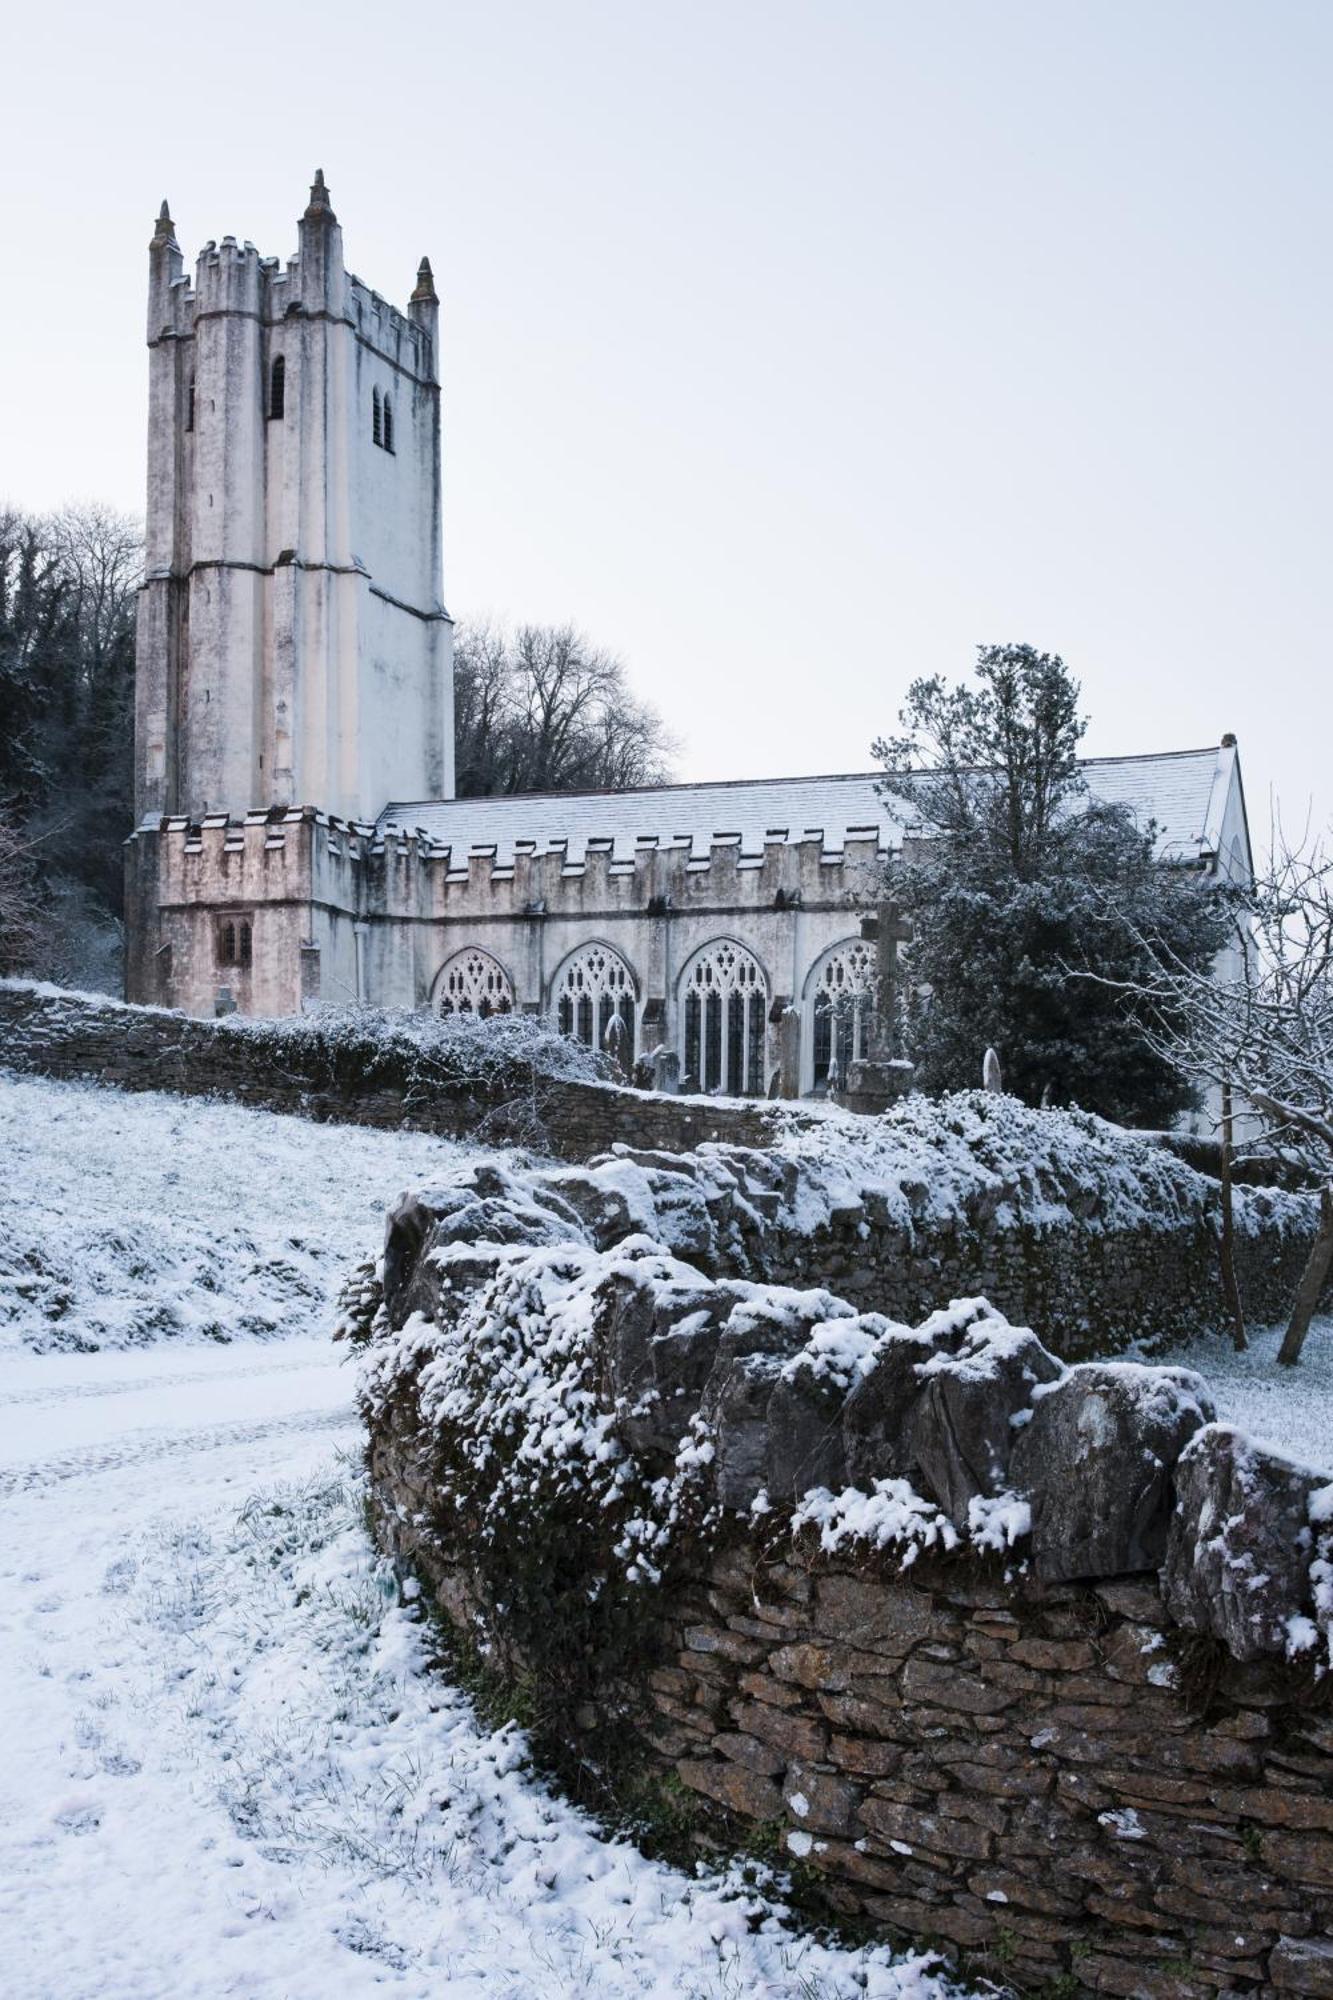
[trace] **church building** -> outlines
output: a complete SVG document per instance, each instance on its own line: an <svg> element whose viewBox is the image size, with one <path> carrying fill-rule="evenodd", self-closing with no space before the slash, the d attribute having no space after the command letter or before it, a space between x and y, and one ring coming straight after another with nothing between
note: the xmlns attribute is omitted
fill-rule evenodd
<svg viewBox="0 0 1333 2000"><path fill-rule="evenodd" d="M189 279L165 202L149 249L147 555L137 634L136 829L127 848L127 995L194 1014L289 1015L318 1004L537 1014L623 1059L665 1050L684 1087L753 1095L821 1092L866 1050L884 864L913 834L880 797L877 773L660 786L623 793L455 799L451 622L443 600L438 298L425 258L404 313L344 269L341 231L319 172L286 266L231 238L206 244ZM1231 878L1251 869L1237 751L1230 737L1219 748L1086 762L1090 792L1156 823L1161 859Z"/></svg>

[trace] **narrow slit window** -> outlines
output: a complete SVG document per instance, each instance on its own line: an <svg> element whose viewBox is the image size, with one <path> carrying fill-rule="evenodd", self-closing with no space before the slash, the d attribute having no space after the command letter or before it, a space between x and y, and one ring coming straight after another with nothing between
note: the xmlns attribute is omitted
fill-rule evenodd
<svg viewBox="0 0 1333 2000"><path fill-rule="evenodd" d="M187 432L192 432L195 426L195 376L191 374L188 384L186 417L185 428Z"/></svg>
<svg viewBox="0 0 1333 2000"><path fill-rule="evenodd" d="M249 969L252 962L252 928L248 920L239 924L238 955L238 964L243 969Z"/></svg>
<svg viewBox="0 0 1333 2000"><path fill-rule="evenodd" d="M270 375L270 386L268 415L271 420L284 418L285 412L285 356L279 355L273 359Z"/></svg>
<svg viewBox="0 0 1333 2000"><path fill-rule="evenodd" d="M236 962L236 929L233 923L228 922L221 925L218 932L218 946L217 957L219 965L228 966Z"/></svg>
<svg viewBox="0 0 1333 2000"><path fill-rule="evenodd" d="M372 435L373 443L378 446L383 444L381 398L379 388L374 388L372 402Z"/></svg>
<svg viewBox="0 0 1333 2000"><path fill-rule="evenodd" d="M387 391L383 399L383 444L386 451L393 453L395 449L393 427L393 413L391 399Z"/></svg>

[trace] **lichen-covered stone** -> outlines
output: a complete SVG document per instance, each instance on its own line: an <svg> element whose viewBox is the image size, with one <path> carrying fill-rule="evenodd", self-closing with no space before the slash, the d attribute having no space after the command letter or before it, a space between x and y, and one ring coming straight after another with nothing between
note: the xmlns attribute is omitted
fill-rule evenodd
<svg viewBox="0 0 1333 2000"><path fill-rule="evenodd" d="M1309 1516L1310 1497L1327 1482L1319 1475L1260 1447L1230 1425L1212 1424L1197 1433L1175 1468L1177 1499L1162 1577L1167 1608L1180 1625L1221 1638L1235 1658L1245 1660L1296 1649L1292 1641L1302 1635L1295 1620L1313 1608L1309 1573L1313 1540Z"/></svg>
<svg viewBox="0 0 1333 2000"><path fill-rule="evenodd" d="M715 1491L722 1506L739 1511L748 1509L764 1487L767 1469L769 1437L767 1417L769 1403L781 1371L783 1356L752 1352L714 1365L701 1407L701 1415L712 1441Z"/></svg>
<svg viewBox="0 0 1333 2000"><path fill-rule="evenodd" d="M936 1356L956 1352L969 1326L986 1312L984 1300L969 1300L945 1313L933 1313L919 1329L888 1325L877 1343L872 1363L848 1394L842 1416L848 1477L852 1484L868 1489L875 1479L909 1476L911 1468L908 1432L911 1415L921 1388L919 1369Z"/></svg>
<svg viewBox="0 0 1333 2000"><path fill-rule="evenodd" d="M1011 1461L1011 1480L1031 1498L1033 1555L1038 1574L1047 1582L1156 1570L1164 1558L1173 1497L1172 1477L1177 1460L1196 1431L1215 1416L1215 1407L1202 1378L1188 1370L1091 1363L1076 1366L1034 1398L1032 1419L1019 1431Z"/></svg>
<svg viewBox="0 0 1333 2000"><path fill-rule="evenodd" d="M921 1476L925 1488L960 1530L968 1525L970 1505L977 1497L998 1495L1008 1486L1010 1460L1016 1434L1013 1419L1029 1408L1034 1387L1058 1380L1064 1369L1030 1330L1011 1327L1002 1320L984 1319L970 1327L956 1352L936 1355L917 1371L921 1389L908 1418L905 1441L909 1463Z"/></svg>

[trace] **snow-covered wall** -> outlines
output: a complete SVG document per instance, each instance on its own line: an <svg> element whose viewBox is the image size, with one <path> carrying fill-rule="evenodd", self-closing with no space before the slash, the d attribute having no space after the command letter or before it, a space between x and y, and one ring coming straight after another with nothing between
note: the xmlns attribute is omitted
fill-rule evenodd
<svg viewBox="0 0 1333 2000"><path fill-rule="evenodd" d="M569 1161L604 1158L594 1174L625 1235L639 1228L674 1246L686 1215L695 1234L682 1252L711 1272L803 1287L828 1285L857 1306L911 1319L951 1297L983 1293L1012 1318L1049 1328L1065 1359L1190 1337L1225 1318L1217 1261L1219 1186L1161 1146L1079 1113L1032 1111L1003 1096L969 1092L937 1103L916 1096L877 1120L825 1109L645 1093L596 1080L597 1060L576 1044L519 1015L486 1026L351 1009L283 1022L209 1021L0 982L0 1061L41 1073L233 1099L314 1118L520 1142ZM1277 1318L1288 1306L1314 1226L1313 1199L1268 1189L1239 1190L1236 1262L1250 1313Z"/></svg>
<svg viewBox="0 0 1333 2000"><path fill-rule="evenodd" d="M1030 1989L1191 1997L1244 1990L1326 1995L1333 1975L1333 1469L1299 1466L1218 1423L1206 1383L1191 1371L1114 1362L1071 1365L975 1297L905 1326L828 1293L707 1277L687 1254L707 1233L687 1188L653 1190L677 1248L621 1230L627 1187L597 1170L518 1177L484 1166L406 1200L391 1219L383 1264L348 1288L345 1333L359 1344L377 1532L500 1677L514 1680L581 1768L644 1793L646 1768L716 1842L777 1843L846 1917L966 1952L969 1972Z"/></svg>

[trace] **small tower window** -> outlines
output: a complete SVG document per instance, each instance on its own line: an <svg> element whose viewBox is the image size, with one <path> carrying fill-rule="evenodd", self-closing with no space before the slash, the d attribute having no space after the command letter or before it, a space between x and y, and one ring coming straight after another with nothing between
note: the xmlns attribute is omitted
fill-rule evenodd
<svg viewBox="0 0 1333 2000"><path fill-rule="evenodd" d="M187 432L192 432L195 425L195 378L193 374L189 377L187 396L187 406L185 428Z"/></svg>
<svg viewBox="0 0 1333 2000"><path fill-rule="evenodd" d="M393 415L391 399L386 391L383 400L383 447L390 453L394 453Z"/></svg>
<svg viewBox="0 0 1333 2000"><path fill-rule="evenodd" d="M373 443L378 446L383 444L381 396L378 387L373 390L372 405L372 433Z"/></svg>
<svg viewBox="0 0 1333 2000"><path fill-rule="evenodd" d="M285 413L285 356L277 355L271 365L268 415L270 420L283 418Z"/></svg>
<svg viewBox="0 0 1333 2000"><path fill-rule="evenodd" d="M219 921L215 935L215 962L222 967L235 967L245 971L251 969L253 957L252 919L232 917Z"/></svg>

